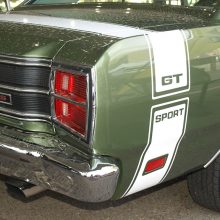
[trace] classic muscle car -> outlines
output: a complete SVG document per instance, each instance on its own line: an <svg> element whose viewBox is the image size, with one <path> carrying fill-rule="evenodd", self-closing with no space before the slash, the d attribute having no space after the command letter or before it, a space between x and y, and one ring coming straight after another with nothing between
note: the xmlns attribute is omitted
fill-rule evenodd
<svg viewBox="0 0 220 220"><path fill-rule="evenodd" d="M29 0L12 10L0 15L0 173L8 177L7 186L20 187L25 195L29 196L46 189L53 190L79 200L89 202L101 202L111 199L116 200L176 178L183 175L187 176L190 193L195 201L202 205L220 211L220 42L219 1L145 1L149 3L110 2L87 2L72 0ZM180 5L169 5L174 2Z"/></svg>

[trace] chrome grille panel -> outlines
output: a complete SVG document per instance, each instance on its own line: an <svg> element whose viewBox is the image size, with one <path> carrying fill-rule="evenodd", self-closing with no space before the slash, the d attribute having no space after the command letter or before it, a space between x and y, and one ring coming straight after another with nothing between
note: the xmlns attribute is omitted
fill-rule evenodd
<svg viewBox="0 0 220 220"><path fill-rule="evenodd" d="M11 115L17 117L40 118L45 118L49 119L51 114L49 93L50 87L51 64L51 60L42 59L34 58L19 58L0 55L0 93L10 94L11 98L11 105L7 105L4 103L0 103L0 113Z"/></svg>
<svg viewBox="0 0 220 220"><path fill-rule="evenodd" d="M10 64L2 63L0 61L0 84L15 87L20 87L21 89L25 88L40 89L49 89L50 68L46 67L27 66Z"/></svg>

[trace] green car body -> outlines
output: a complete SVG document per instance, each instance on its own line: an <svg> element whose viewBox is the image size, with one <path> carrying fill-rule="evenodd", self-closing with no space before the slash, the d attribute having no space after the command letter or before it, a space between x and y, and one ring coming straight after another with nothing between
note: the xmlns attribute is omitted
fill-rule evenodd
<svg viewBox="0 0 220 220"><path fill-rule="evenodd" d="M7 162L6 158L11 158L9 150L6 155L4 148L0 150L1 159L0 170L2 174L15 177L67 195L81 200L95 202L110 199L119 199L125 196L200 169L207 165L219 151L220 107L220 78L219 74L220 46L218 11L212 7L198 7L160 6L147 4L114 3L92 4L83 3L74 5L22 5L9 13L0 15L0 62L8 61L12 58L11 65L19 65L19 59L50 63L44 68L52 69L49 89L44 94L52 103L53 69L77 70L90 75L90 86L89 119L88 132L86 140L65 129L52 120L53 116L43 120L34 119L30 120L25 117L11 114L6 111L7 107L0 105L0 141L4 137L5 146L9 143L13 146L13 140L19 142L22 147L27 143L27 150L40 152L49 151L53 156L53 150L62 149L68 159L62 158L62 166L71 169L69 162L76 154L89 165L91 170L100 162L114 165L116 174L111 185L114 192L109 196L94 199L78 195L76 190L60 190L56 184L49 184L47 179L42 180L43 175L38 176L35 167L30 173L18 172L26 166L23 159ZM69 28L63 27L59 24L49 25L54 19L65 21L86 21L87 25L100 24L107 27L103 31L101 26L88 31L74 26ZM148 162L161 156L166 156L166 164L162 168L150 173L144 173L144 168ZM69 184L66 178L68 174L63 174L63 180L64 188L73 187L74 183ZM0 86L0 94L9 94L10 90ZM118 32L108 32L108 24L113 25ZM60 171L54 179L58 181L57 177L65 171ZM51 22L40 24L43 19ZM105 186L100 185L100 191L104 190ZM80 180L77 180L76 188L80 185ZM12 169L13 163L18 169ZM52 161L57 161L55 155ZM42 20L37 21L37 17Z"/></svg>

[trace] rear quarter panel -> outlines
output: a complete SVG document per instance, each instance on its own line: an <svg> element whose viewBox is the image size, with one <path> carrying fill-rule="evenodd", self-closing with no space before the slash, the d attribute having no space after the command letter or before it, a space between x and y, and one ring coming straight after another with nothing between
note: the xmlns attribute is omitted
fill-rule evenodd
<svg viewBox="0 0 220 220"><path fill-rule="evenodd" d="M119 182L114 198L116 199L129 194L128 192L138 177L137 173L143 173L143 166L144 157L149 154L149 141L152 127L151 122L151 118L152 110L160 106L166 106L167 103L175 103L182 100L187 100L186 109L184 114L185 122L184 124L185 128L171 156L169 168L163 177L158 183L172 179L192 170L201 167L208 162L219 149L220 137L219 133L220 127L220 74L219 76L220 66L219 62L220 54L220 40L219 36L220 26L212 27L200 28L183 31L183 42L185 45L185 54L187 58L188 67L187 72L189 75L187 86L179 93L175 93L155 98L153 93L154 75L154 70L153 66L168 60L167 65L170 65L169 57L173 63L175 63L172 46L172 42L166 42L169 48L166 52L167 58L155 58L153 61L152 52L154 48L149 41L149 36L142 36L134 37L122 40L116 43L109 48L98 61L95 67L96 75L96 112L94 136L92 142L94 152L98 154L111 156L117 158L120 165L121 171ZM143 179L141 188L135 191L150 187L147 180ZM175 130L173 130L167 127L167 134ZM157 133L158 141L163 134ZM166 71L170 69L166 67Z"/></svg>

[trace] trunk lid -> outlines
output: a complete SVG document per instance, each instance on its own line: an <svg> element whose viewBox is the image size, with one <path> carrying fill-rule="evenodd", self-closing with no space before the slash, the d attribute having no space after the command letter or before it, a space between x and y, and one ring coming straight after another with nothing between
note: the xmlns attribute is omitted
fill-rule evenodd
<svg viewBox="0 0 220 220"><path fill-rule="evenodd" d="M47 15L47 16L73 19L77 19L115 24L132 27L144 29L158 30L159 31L177 29L186 29L194 27L203 26L209 22L211 15L215 13L214 8L190 7L171 6L150 4L130 3L78 3L80 4L42 5L31 5L21 6L15 9L12 13L16 13L38 15Z"/></svg>
<svg viewBox="0 0 220 220"><path fill-rule="evenodd" d="M17 23L8 22L4 22L0 21L0 37L1 41L0 46L0 54L5 55L24 57L46 58L49 59L53 58L61 47L63 46L66 41L76 39L82 37L80 34L78 35L71 36L70 31L57 29L49 27L42 27L35 25L36 26L30 25L24 25Z"/></svg>

